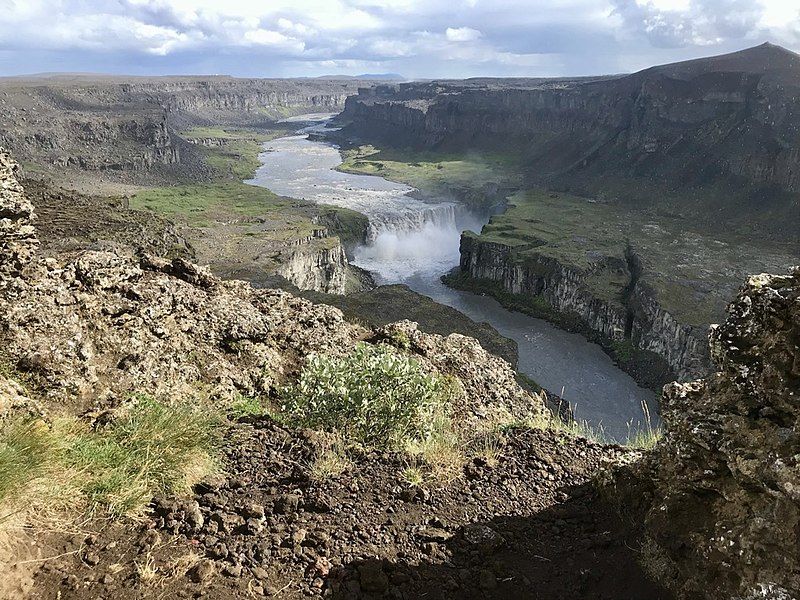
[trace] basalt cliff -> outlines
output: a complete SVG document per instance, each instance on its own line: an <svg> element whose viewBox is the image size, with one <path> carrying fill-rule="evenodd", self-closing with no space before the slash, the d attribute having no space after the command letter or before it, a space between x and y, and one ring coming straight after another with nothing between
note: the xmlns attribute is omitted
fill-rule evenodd
<svg viewBox="0 0 800 600"><path fill-rule="evenodd" d="M602 257L583 270L541 253L529 253L497 241L485 240L480 236L467 232L461 236L459 273L477 281L488 281L501 287L504 291L521 298L539 297L559 313L568 317L564 324L597 339L602 344L627 342L658 357L664 363L651 365L649 386L671 375L685 381L706 373L710 366L704 328L682 324L659 304L655 294L646 281L641 281L641 260L630 247L620 256ZM586 285L587 279L609 272L613 273L625 282L618 298L602 298ZM642 375L643 382L649 376Z"/></svg>
<svg viewBox="0 0 800 600"><path fill-rule="evenodd" d="M256 126L285 117L308 112L336 112L342 109L346 96L355 93L359 82L349 80L283 80L218 77L196 78L190 77L118 78L107 76L62 76L0 79L0 142L28 165L34 165L43 173L76 170L92 173L97 177L130 183L157 181L167 178L197 180L209 177L209 169L180 133L192 126L219 125Z"/></svg>
<svg viewBox="0 0 800 600"><path fill-rule="evenodd" d="M800 193L800 155L797 150L800 132L800 116L796 109L800 85L800 56L777 46L767 44L732 54L651 68L628 76L570 80L501 80L484 79L376 86L347 99L342 119L350 136L402 146L448 150L481 149L519 153L531 181L626 203L685 213L712 226L758 225L771 234L798 240L800 220L797 204Z"/></svg>

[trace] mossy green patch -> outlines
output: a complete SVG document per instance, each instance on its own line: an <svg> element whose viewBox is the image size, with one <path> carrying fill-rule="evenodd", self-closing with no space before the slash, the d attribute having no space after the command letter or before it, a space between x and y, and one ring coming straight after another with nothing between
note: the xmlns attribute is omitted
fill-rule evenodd
<svg viewBox="0 0 800 600"><path fill-rule="evenodd" d="M266 215L292 207L297 202L292 199L281 197L264 188L233 181L225 181L206 184L184 185L150 189L139 192L130 201L131 208L151 210L174 220L180 220L191 226L202 227L217 219L228 220L237 217L253 217Z"/></svg>
<svg viewBox="0 0 800 600"><path fill-rule="evenodd" d="M448 195L459 189L478 189L485 186L515 187L522 183L522 166L515 157L509 154L472 152L459 154L376 148L370 145L343 150L343 163L337 168L344 172L368 175L377 175L389 180L410 185L427 194Z"/></svg>
<svg viewBox="0 0 800 600"><path fill-rule="evenodd" d="M562 265L585 274L585 284L596 297L612 302L620 302L627 280L625 250L628 243L642 262L642 283L651 287L659 304L685 325L702 325L719 320L724 316L724 308L742 281L751 273L785 271L794 259L791 244L747 238L735 233L722 235L696 229L681 218L655 212L635 211L623 206L604 203L596 200L540 190L528 190L512 195L507 212L492 218L478 237L482 240L506 245L513 249L515 259L524 264L528 259L552 258Z"/></svg>
<svg viewBox="0 0 800 600"><path fill-rule="evenodd" d="M203 154L206 161L214 170L218 177L240 180L249 179L259 166L258 155L263 151L262 144L267 141L288 133L291 130L284 127L276 126L276 128L265 130L254 130L226 129L215 127L196 127L181 133L184 138L195 143Z"/></svg>

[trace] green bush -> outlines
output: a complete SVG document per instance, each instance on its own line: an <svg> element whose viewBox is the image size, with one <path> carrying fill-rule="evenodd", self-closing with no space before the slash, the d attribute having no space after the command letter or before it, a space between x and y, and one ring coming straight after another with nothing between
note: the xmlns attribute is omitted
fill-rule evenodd
<svg viewBox="0 0 800 600"><path fill-rule="evenodd" d="M417 361L388 346L359 343L350 355L338 357L316 355L309 358L296 385L285 391L283 409L286 415L301 426L340 432L346 440L374 446L403 447L409 440L424 439L434 433L440 415L446 411L454 388L450 379L425 373Z"/></svg>

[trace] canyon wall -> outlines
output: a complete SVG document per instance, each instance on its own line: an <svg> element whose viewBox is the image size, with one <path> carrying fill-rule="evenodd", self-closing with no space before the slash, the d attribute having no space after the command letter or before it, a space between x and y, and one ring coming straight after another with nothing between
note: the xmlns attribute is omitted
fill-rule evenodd
<svg viewBox="0 0 800 600"><path fill-rule="evenodd" d="M729 55L652 68L629 76L594 79L558 80L477 80L413 83L365 89L347 100L341 121L351 139L428 149L505 151L521 157L530 180L560 189L599 196L607 200L683 212L716 227L733 225L758 226L773 235L797 240L800 229L800 111L796 110L800 89L800 56L768 44Z"/></svg>
<svg viewBox="0 0 800 600"><path fill-rule="evenodd" d="M629 341L640 349L652 352L663 359L677 378L684 380L699 376L707 372L709 366L704 329L680 324L676 319L660 306L648 285L640 280L635 255L628 254L624 260L609 257L587 270L572 268L552 257L527 251L523 258L511 246L485 239L466 231L461 238L460 272L476 280L487 280L496 284L508 293L530 297L539 297L559 313L576 316L593 332L600 335L603 342ZM604 268L624 274L628 281L627 292L622 298L602 298L587 288L587 279Z"/></svg>
<svg viewBox="0 0 800 600"><path fill-rule="evenodd" d="M57 172L70 169L90 172L125 183L138 183L149 175L197 180L209 177L210 171L194 148L179 133L192 126L256 126L292 115L315 112L335 112L342 109L346 97L366 83L349 80L296 80L173 77L138 78L134 77L61 76L48 78L0 78L0 144L8 148L26 165Z"/></svg>
<svg viewBox="0 0 800 600"><path fill-rule="evenodd" d="M334 243L330 243L326 246L312 245L290 251L287 257L280 262L277 273L301 290L309 290L331 294L343 295L348 291L348 274L351 268L349 264L343 247L337 238Z"/></svg>

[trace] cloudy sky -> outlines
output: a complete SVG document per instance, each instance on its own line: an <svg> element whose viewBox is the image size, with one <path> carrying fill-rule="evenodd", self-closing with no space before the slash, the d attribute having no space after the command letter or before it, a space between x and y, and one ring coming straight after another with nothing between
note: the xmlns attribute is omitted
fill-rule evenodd
<svg viewBox="0 0 800 600"><path fill-rule="evenodd" d="M770 41L800 52L800 0L169 0L0 0L0 75L62 71L131 74L230 74L240 76L314 76L328 74L399 73L409 78L481 76L552 76L626 72L665 62L735 50Z"/></svg>

